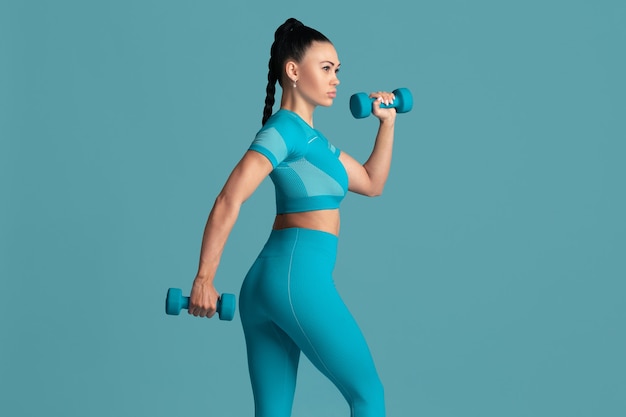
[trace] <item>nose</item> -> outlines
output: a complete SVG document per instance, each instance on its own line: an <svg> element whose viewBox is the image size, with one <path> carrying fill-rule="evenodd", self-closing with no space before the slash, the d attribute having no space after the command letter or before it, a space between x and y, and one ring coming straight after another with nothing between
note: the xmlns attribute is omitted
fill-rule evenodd
<svg viewBox="0 0 626 417"><path fill-rule="evenodd" d="M335 75L335 76L331 82L331 85L336 86L340 84L340 82L336 74Z"/></svg>

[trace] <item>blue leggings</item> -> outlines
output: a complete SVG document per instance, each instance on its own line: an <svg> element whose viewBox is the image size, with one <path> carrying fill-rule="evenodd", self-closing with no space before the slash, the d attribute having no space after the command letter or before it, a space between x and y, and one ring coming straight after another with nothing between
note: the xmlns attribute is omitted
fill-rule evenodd
<svg viewBox="0 0 626 417"><path fill-rule="evenodd" d="M385 413L383 389L366 342L357 324L343 302L335 288L332 273L336 259L337 237L324 232L307 229L291 228L273 230L268 241L244 280L240 296L240 313L246 340L249 369L255 403L255 417L290 417L292 409L300 351L304 353L314 366L333 382L350 405L352 417L383 417Z"/></svg>

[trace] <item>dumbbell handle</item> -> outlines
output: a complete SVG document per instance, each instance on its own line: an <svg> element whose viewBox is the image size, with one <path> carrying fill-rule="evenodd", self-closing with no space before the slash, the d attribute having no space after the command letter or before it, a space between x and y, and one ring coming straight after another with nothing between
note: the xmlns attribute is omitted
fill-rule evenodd
<svg viewBox="0 0 626 417"><path fill-rule="evenodd" d="M398 106L398 103L396 99L388 104L385 104L385 103L381 101L380 106L380 108L384 108L385 109L390 108L394 108ZM370 101L373 105L373 103L378 100L375 98L370 98Z"/></svg>
<svg viewBox="0 0 626 417"><path fill-rule="evenodd" d="M371 114L372 104L378 99L374 98L370 98L368 94L364 93L358 93L351 96L350 101L350 110L355 118L365 118ZM388 104L381 102L380 104L380 108L396 108L398 113L405 113L411 110L413 105L413 99L409 90L405 88L400 88L393 91L395 97L394 101Z"/></svg>
<svg viewBox="0 0 626 417"><path fill-rule="evenodd" d="M169 288L166 299L166 314L171 315L178 315L181 309L188 309L190 297L186 296L183 296L181 290L176 288ZM232 320L235 309L235 296L232 294L224 293L217 299L216 310L221 320Z"/></svg>
<svg viewBox="0 0 626 417"><path fill-rule="evenodd" d="M181 309L188 309L189 307L190 296L182 296L181 299ZM216 311L219 315L219 313L221 309L221 299L218 298L216 306Z"/></svg>

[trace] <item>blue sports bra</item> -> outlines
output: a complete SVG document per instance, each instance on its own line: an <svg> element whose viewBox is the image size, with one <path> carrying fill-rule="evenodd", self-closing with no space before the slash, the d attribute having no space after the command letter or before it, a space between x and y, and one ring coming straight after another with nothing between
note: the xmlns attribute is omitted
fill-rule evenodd
<svg viewBox="0 0 626 417"><path fill-rule="evenodd" d="M271 117L257 134L249 149L259 152L269 159L274 169L269 175L275 185L277 214L289 213L338 208L348 190L348 177L343 164L339 160L340 150L336 148L318 131L311 127L295 113L285 109L281 109Z"/></svg>

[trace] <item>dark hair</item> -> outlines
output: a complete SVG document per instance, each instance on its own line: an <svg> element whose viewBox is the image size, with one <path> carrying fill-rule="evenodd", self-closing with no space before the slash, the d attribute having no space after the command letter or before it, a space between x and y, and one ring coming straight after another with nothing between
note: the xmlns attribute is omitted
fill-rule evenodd
<svg viewBox="0 0 626 417"><path fill-rule="evenodd" d="M300 62L311 45L314 41L327 42L331 43L328 38L318 31L303 24L295 18L289 18L276 30L275 34L274 41L271 47L269 63L268 81L262 122L263 126L272 114L273 108L275 101L275 84L278 81L282 88L282 76L283 66L286 61L290 59Z"/></svg>

